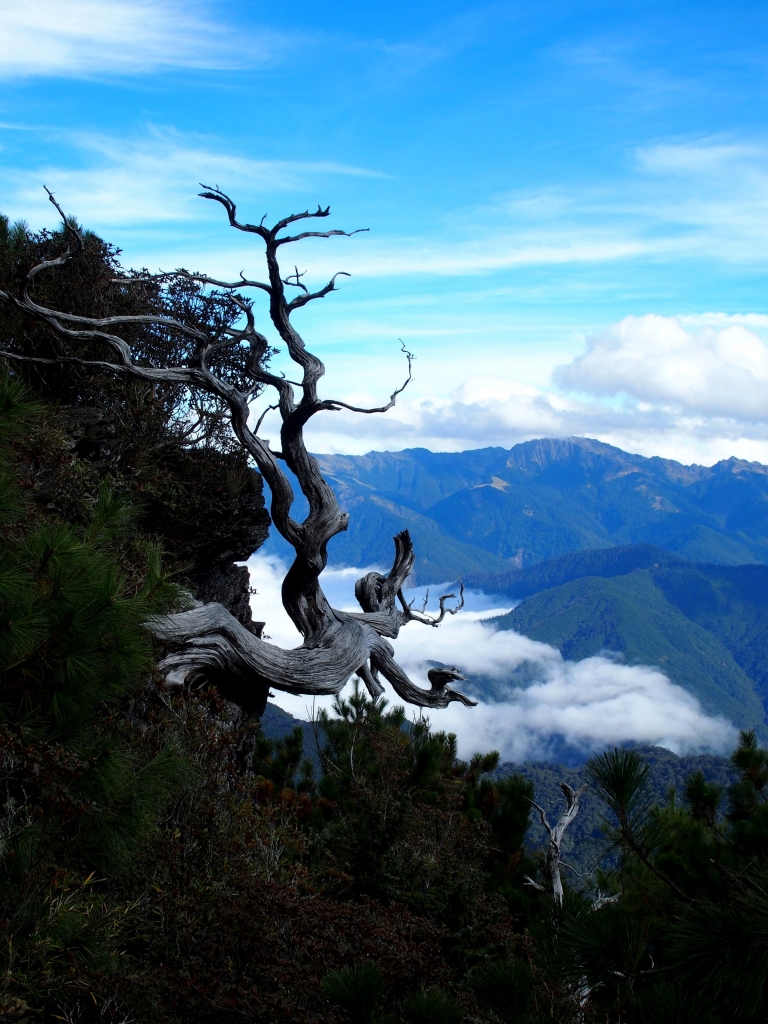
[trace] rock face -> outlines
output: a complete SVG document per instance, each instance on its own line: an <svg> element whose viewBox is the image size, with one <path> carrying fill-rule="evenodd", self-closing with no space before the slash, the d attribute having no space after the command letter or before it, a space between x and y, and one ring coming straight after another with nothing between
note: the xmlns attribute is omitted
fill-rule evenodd
<svg viewBox="0 0 768 1024"><path fill-rule="evenodd" d="M248 466L244 453L219 451L213 448L185 448L169 443L169 435L119 411L85 407L57 407L57 427L64 432L63 456L50 470L35 473L37 499L51 509L56 507L65 518L87 517L94 497L104 480L131 498L140 530L158 537L166 552L200 601L221 603L247 628L259 637L263 623L253 623L250 608L250 583L247 569L234 563L245 560L267 540L270 518L266 511L260 474Z"/></svg>
<svg viewBox="0 0 768 1024"><path fill-rule="evenodd" d="M223 605L243 625L257 637L261 637L265 622L253 622L250 604L250 582L248 570L245 566L239 566L231 562L225 562L212 568L209 572L201 574L193 579L197 598L204 603L217 602Z"/></svg>
<svg viewBox="0 0 768 1024"><path fill-rule="evenodd" d="M223 452L211 447L185 448L173 443L168 436L147 430L147 437L134 422L124 423L116 413L95 408L70 408L57 410L69 438L73 459L88 467L89 475L100 480L107 479L119 490L129 491L143 528L161 538L168 553L192 567L192 572L206 570L225 561L245 560L266 541L270 520L265 508L261 475L248 466L243 452Z"/></svg>
<svg viewBox="0 0 768 1024"><path fill-rule="evenodd" d="M265 508L261 475L246 465L245 458L203 450L188 450L177 454L174 459L164 461L155 468L153 478L143 492L144 515L143 520L146 529L160 537L166 550L191 576L209 572L221 564L247 560L266 540L271 520Z"/></svg>

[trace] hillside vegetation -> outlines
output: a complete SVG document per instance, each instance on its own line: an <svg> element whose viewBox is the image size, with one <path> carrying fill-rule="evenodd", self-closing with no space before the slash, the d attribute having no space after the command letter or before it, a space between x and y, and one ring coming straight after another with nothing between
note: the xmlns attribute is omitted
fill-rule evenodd
<svg viewBox="0 0 768 1024"><path fill-rule="evenodd" d="M221 433L215 416L201 435L190 438L185 394L81 375L76 365L42 364L0 373L0 1018L20 1024L236 1024L514 1024L718 1024L725 1020L756 1024L768 1014L768 967L763 948L768 919L768 753L745 731L728 765L703 763L709 774L670 772L681 792L659 797L642 752L616 750L591 758L582 776L598 803L584 804L590 848L603 863L556 896L555 870L537 843L526 841L535 796L556 816L552 776L500 773L496 751L458 758L456 737L354 688L315 724L315 766L302 759L305 734L272 713L273 739L241 707L222 698L213 675L169 690L155 668L163 652L146 626L150 617L185 607L194 598L224 600L251 630L247 575L231 563L265 535L259 479ZM112 309L115 252L89 235L87 274L64 276L61 295L39 296L78 313ZM0 271L4 284L32 254L60 249L62 239L0 222ZM231 312L193 289L181 296L148 290L141 302L224 323ZM0 307L0 328L16 351L49 352L50 336ZM755 630L733 628L731 641L752 652ZM691 601L687 612L707 622L718 609ZM719 585L736 607L744 592Z"/></svg>
<svg viewBox="0 0 768 1024"><path fill-rule="evenodd" d="M510 597L524 596L524 600L508 614L493 621L502 629L511 629L559 648L565 657L576 660L609 651L632 663L655 666L698 698L710 713L721 714L743 727L763 726L768 700L768 567L760 565L724 566L691 563L646 546L575 553L499 579Z"/></svg>

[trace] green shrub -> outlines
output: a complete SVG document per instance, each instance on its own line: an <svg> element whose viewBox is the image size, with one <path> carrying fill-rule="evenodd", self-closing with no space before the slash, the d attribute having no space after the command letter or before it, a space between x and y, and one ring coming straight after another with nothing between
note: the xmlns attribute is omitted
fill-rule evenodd
<svg viewBox="0 0 768 1024"><path fill-rule="evenodd" d="M330 972L323 981L323 989L328 997L345 1010L352 1024L375 1024L376 1020L375 1014L376 1006L383 990L383 978L376 965L366 962L355 964L348 968Z"/></svg>
<svg viewBox="0 0 768 1024"><path fill-rule="evenodd" d="M406 1000L403 1007L406 1021L410 1024L461 1024L464 1017L463 1010L456 1000L439 988L433 988L427 990L423 989Z"/></svg>

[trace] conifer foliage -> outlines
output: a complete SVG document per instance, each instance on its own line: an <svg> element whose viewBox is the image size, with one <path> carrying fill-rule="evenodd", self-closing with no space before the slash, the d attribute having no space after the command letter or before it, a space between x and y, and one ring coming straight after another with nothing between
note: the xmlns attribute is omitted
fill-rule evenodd
<svg viewBox="0 0 768 1024"><path fill-rule="evenodd" d="M116 712L144 682L152 666L151 644L143 624L149 615L178 605L184 595L164 579L158 550L148 550L142 586L131 589L115 555L131 523L131 506L103 487L85 528L44 520L27 522L28 505L13 474L13 454L40 412L19 381L0 374L0 502L4 545L0 557L0 802L0 915L5 923L0 955L8 980L45 998L60 958L78 956L97 964L110 950L112 933L128 904L107 905L90 884L96 871L126 869L156 824L159 810L190 772L173 741L143 752L131 743Z"/></svg>

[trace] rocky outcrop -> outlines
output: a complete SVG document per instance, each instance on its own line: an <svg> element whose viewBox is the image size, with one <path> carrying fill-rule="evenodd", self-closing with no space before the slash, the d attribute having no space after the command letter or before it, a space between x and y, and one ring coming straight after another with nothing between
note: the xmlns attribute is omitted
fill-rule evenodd
<svg viewBox="0 0 768 1024"><path fill-rule="evenodd" d="M221 604L243 625L257 637L261 637L265 622L253 622L250 604L251 589L248 569L244 566L239 566L231 562L215 566L208 572L193 578L197 598L204 603L217 602Z"/></svg>

